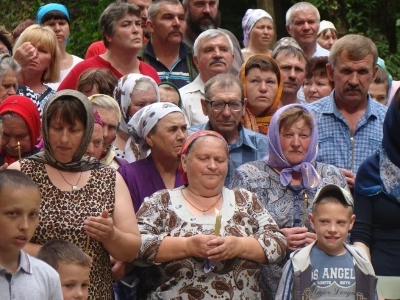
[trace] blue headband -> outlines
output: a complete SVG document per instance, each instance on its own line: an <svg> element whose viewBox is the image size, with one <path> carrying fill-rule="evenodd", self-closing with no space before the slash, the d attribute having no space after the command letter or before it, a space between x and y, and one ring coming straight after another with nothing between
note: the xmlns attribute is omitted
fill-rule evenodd
<svg viewBox="0 0 400 300"><path fill-rule="evenodd" d="M44 15L48 13L50 11L58 11L62 12L67 18L69 22L70 21L70 17L67 9L64 5L56 3L50 3L40 7L37 12L36 18L36 22L37 24L41 24L41 21Z"/></svg>

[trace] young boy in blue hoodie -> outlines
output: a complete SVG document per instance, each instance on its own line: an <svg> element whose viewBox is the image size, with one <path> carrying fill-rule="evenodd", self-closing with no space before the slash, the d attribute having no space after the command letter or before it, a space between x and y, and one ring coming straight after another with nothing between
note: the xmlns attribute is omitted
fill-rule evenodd
<svg viewBox="0 0 400 300"><path fill-rule="evenodd" d="M357 299L377 299L376 287L377 281L371 264L363 249L345 243L348 233L352 229L355 219L353 212L354 201L350 193L336 185L331 184L325 186L317 192L313 201L312 212L309 217L310 222L317 235L317 240L313 243L292 253L290 260L285 265L275 300L286 299L299 300L318 299L322 300Z"/></svg>

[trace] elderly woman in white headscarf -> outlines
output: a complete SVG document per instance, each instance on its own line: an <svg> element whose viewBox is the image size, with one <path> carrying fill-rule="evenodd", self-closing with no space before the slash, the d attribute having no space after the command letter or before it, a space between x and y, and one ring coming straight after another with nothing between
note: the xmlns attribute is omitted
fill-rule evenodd
<svg viewBox="0 0 400 300"><path fill-rule="evenodd" d="M132 139L139 147L139 151L146 152L151 149L150 155L144 159L120 167L118 171L124 179L129 189L134 206L135 212L137 212L144 199L157 191L164 189L172 189L183 185L182 177L178 170L179 162L178 154L181 149L187 134L187 127L184 115L179 107L171 103L165 102L160 102L152 104L141 109L131 118L127 126L129 134Z"/></svg>
<svg viewBox="0 0 400 300"><path fill-rule="evenodd" d="M114 97L119 104L122 117L117 137L113 144L114 145L113 149L117 154L117 156L124 158L129 162L133 162L145 158L148 154L148 152L142 152L137 145L129 138L127 125L130 119L142 108L146 106L160 101L160 97L158 85L151 77L140 74L132 73L122 77L119 79L114 92Z"/></svg>
<svg viewBox="0 0 400 300"><path fill-rule="evenodd" d="M261 9L248 9L245 14L242 20L243 35L244 37L243 43L245 48L242 49L243 58L246 60L251 56L255 54L264 54L271 55L270 47L275 35L274 28L273 20L270 14L265 11Z"/></svg>

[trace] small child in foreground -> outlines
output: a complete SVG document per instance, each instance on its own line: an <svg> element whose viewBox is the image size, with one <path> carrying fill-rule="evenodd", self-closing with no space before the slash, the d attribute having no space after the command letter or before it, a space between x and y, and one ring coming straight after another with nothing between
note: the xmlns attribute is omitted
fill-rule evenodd
<svg viewBox="0 0 400 300"><path fill-rule="evenodd" d="M63 300L59 276L55 270L42 261L27 254L22 249L31 239L39 222L40 206L41 199L39 189L35 183L23 172L15 170L5 170L0 172L0 226L1 230L0 239L0 299L5 300L18 299L41 300Z"/></svg>
<svg viewBox="0 0 400 300"><path fill-rule="evenodd" d="M68 241L58 239L54 239L44 244L38 253L37 257L53 267L58 273L60 277L64 300L73 300L77 299L84 300L88 299L89 276L91 268L88 258L81 248Z"/></svg>
<svg viewBox="0 0 400 300"><path fill-rule="evenodd" d="M353 212L354 202L350 193L336 185L332 184L325 186L316 193L313 203L312 212L309 216L310 222L317 235L317 240L308 246L293 252L290 259L285 265L275 300L280 299L307 300L316 299L325 300L354 299L377 299L376 287L377 281L373 268L364 250L356 246L345 244L346 237L353 226L355 219Z"/></svg>

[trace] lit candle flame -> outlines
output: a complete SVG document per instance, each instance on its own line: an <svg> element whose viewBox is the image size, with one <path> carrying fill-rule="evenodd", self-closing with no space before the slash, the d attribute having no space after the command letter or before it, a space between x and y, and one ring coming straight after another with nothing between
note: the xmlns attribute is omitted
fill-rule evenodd
<svg viewBox="0 0 400 300"><path fill-rule="evenodd" d="M21 148L19 140L17 143L18 152L19 160L21 160Z"/></svg>

